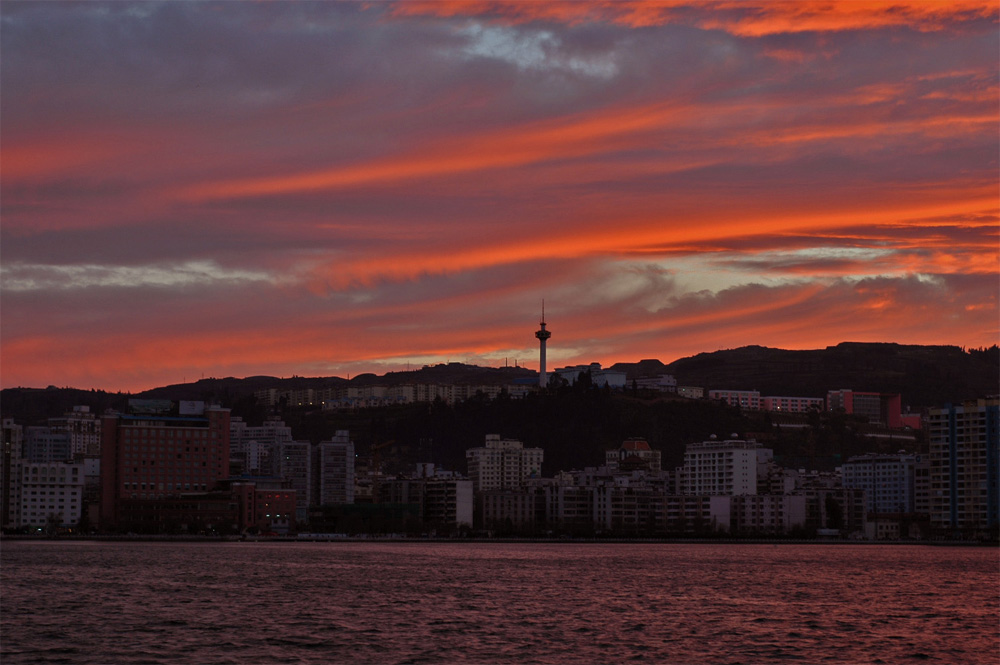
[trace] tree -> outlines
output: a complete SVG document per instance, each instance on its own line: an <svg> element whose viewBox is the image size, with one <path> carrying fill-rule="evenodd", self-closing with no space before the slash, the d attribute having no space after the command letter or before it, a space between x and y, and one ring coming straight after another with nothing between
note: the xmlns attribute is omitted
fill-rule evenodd
<svg viewBox="0 0 1000 665"><path fill-rule="evenodd" d="M48 535L56 535L58 532L62 524L62 516L60 513L52 512L47 517L45 531Z"/></svg>

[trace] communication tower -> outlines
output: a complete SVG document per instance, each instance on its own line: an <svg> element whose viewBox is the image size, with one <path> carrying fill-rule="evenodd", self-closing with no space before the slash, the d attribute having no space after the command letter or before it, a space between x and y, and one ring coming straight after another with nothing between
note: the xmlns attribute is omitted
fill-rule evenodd
<svg viewBox="0 0 1000 665"><path fill-rule="evenodd" d="M547 384L546 361L546 342L551 336L551 332L546 329L546 325L544 313L544 300L542 303L542 313L539 330L535 332L535 337L539 340L540 344L539 384L539 388L545 388Z"/></svg>

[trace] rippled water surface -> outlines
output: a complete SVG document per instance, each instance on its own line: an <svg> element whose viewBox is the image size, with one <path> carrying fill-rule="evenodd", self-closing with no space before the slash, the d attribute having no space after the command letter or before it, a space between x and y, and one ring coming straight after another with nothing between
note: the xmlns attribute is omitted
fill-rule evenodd
<svg viewBox="0 0 1000 665"><path fill-rule="evenodd" d="M537 663L598 662L763 663L785 661L845 663L886 662L997 663L1000 652L1000 559L995 549L904 546L675 544L227 543L6 542L0 547L0 660L6 665L17 663Z"/></svg>

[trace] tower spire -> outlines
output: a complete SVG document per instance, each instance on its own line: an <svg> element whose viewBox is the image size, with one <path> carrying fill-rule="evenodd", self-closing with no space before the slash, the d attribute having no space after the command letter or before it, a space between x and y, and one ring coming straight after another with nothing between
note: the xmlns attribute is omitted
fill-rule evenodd
<svg viewBox="0 0 1000 665"><path fill-rule="evenodd" d="M546 329L546 325L544 313L544 298L542 304L542 314L540 324L540 329L535 333L535 337L539 340L540 346L539 383L539 388L545 388L547 384L546 361L546 342L551 336L551 332Z"/></svg>

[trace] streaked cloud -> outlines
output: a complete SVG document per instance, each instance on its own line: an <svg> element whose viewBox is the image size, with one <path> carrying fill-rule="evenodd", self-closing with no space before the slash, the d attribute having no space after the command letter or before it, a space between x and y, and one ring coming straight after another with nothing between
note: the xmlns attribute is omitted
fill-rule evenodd
<svg viewBox="0 0 1000 665"><path fill-rule="evenodd" d="M746 344L812 349L846 340L989 345L998 341L998 157L1000 8L985 2L440 2L379 3L4 3L0 16L0 217L2 385L49 385L135 389L207 375L358 373L449 360L535 365L538 306L545 298L556 364L674 357Z"/></svg>
<svg viewBox="0 0 1000 665"><path fill-rule="evenodd" d="M176 265L108 266L87 264L71 265L43 265L16 263L4 266L0 271L0 283L5 291L42 291L54 289L181 287L202 287L220 283L264 282L275 281L268 273L223 268L211 261L191 261Z"/></svg>

